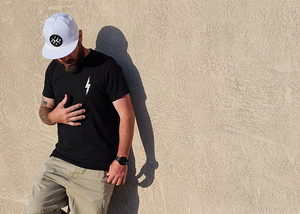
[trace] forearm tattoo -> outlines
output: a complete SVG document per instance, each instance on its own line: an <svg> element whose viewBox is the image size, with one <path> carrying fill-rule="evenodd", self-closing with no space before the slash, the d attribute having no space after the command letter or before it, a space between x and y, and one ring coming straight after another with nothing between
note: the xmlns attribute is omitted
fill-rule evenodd
<svg viewBox="0 0 300 214"><path fill-rule="evenodd" d="M45 107L48 103L43 97L42 102L42 107Z"/></svg>
<svg viewBox="0 0 300 214"><path fill-rule="evenodd" d="M43 96L41 106L39 112L40 117L43 122L49 125L53 125L53 123L49 120L48 115L51 110L48 106L47 108L48 103L45 99Z"/></svg>

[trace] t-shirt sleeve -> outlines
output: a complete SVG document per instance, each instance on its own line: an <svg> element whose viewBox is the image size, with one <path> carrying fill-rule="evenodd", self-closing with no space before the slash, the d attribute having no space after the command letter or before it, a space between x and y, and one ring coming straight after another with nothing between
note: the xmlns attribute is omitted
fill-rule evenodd
<svg viewBox="0 0 300 214"><path fill-rule="evenodd" d="M113 58L110 58L107 62L107 64L105 68L105 73L106 77L104 83L106 91L110 98L112 102L124 96L129 93L129 89L125 78L121 68Z"/></svg>
<svg viewBox="0 0 300 214"><path fill-rule="evenodd" d="M43 96L49 98L53 98L54 100L55 96L54 91L52 85L51 68L51 66L52 62L48 67L45 74L44 86L43 93L42 91Z"/></svg>

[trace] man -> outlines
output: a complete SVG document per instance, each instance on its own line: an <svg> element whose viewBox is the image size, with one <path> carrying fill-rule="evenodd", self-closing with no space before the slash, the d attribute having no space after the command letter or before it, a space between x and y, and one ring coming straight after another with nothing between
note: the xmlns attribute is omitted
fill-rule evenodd
<svg viewBox="0 0 300 214"><path fill-rule="evenodd" d="M34 180L32 195L28 208L28 213L66 213L60 209L68 205L68 213L85 214L99 214L106 213L114 185L123 185L126 179L128 158L133 135L134 123L134 116L128 87L121 69L114 59L96 51L82 47L82 31L77 29L77 25L72 17L63 13L56 13L46 20L43 30L45 41L42 54L46 59L53 59L46 70L42 101L39 112L40 117L43 122L49 125L57 124L58 130L58 141L55 148L47 161L42 171Z"/></svg>

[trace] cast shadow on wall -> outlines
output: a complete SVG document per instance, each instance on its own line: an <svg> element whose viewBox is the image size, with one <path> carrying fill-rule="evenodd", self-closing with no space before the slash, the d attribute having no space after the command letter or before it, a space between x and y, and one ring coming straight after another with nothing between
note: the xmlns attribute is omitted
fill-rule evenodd
<svg viewBox="0 0 300 214"><path fill-rule="evenodd" d="M124 186L115 187L114 193L111 199L108 211L108 214L137 214L139 206L138 186L144 188L148 187L153 183L155 171L158 167L158 163L155 158L154 140L154 136L151 121L146 106L146 99L147 99L139 72L133 63L128 53L127 54L128 43L123 33L118 28L111 26L105 26L98 33L96 44L96 50L113 57L122 68L130 90L130 94L136 119L136 121L141 140L146 154L147 160L138 174L136 173L135 158L133 150L130 151L128 172L126 183Z"/></svg>

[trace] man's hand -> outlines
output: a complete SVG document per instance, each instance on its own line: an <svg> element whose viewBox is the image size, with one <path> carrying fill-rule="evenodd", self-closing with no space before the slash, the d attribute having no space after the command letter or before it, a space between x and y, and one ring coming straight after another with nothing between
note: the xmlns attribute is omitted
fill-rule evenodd
<svg viewBox="0 0 300 214"><path fill-rule="evenodd" d="M75 122L85 118L85 115L82 115L85 113L85 109L78 109L83 106L81 105L83 104L76 104L67 108L64 107L68 99L67 95L65 95L64 99L50 112L48 113L48 117L49 121L54 124L57 123L66 124L72 126L79 126L82 124L79 122Z"/></svg>
<svg viewBox="0 0 300 214"><path fill-rule="evenodd" d="M110 166L109 172L107 174L108 177L107 182L108 183L116 184L117 186L122 185L124 185L126 180L128 167L127 165L121 165L115 160Z"/></svg>

